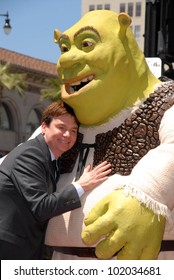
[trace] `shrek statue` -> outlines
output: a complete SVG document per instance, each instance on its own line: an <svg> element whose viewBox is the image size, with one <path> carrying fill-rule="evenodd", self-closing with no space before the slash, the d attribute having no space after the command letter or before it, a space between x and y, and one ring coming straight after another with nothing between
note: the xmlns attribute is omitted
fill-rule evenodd
<svg viewBox="0 0 174 280"><path fill-rule="evenodd" d="M174 205L174 84L172 80L161 81L153 75L146 62L144 55L138 46L130 27L131 21L130 17L124 13L117 14L113 11L101 10L95 10L87 13L75 24L63 33L55 29L55 41L61 49L61 54L57 64L58 76L62 83L61 99L73 108L80 122L79 134L77 142L73 148L62 157L61 175L57 188L59 190L78 178L87 164L94 166L105 160L109 161L112 165L112 173L106 181L90 192L82 196L82 207L73 211L51 219L48 225L45 241L47 245L54 246L53 259L107 259L114 258L126 260L137 259L157 259L166 226L172 224L172 210Z"/></svg>

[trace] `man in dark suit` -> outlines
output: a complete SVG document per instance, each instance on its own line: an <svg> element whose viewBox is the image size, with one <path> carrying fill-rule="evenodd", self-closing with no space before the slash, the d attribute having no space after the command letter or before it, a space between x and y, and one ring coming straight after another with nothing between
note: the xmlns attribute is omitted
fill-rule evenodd
<svg viewBox="0 0 174 280"><path fill-rule="evenodd" d="M76 141L78 129L78 122L74 114L73 110L62 102L54 102L47 107L43 114L41 127L43 132L35 138L28 141L20 145L11 151L6 157L0 166L0 259L42 259L43 255L44 242L45 232L48 220L55 216L77 208L81 206L80 197L83 193L95 187L102 182L107 179L107 176L110 172L110 164L104 162L91 170L90 166L87 167L82 175L77 182L68 186L63 192L56 192L56 182L55 171L52 165L52 161L59 159L62 154L72 148Z"/></svg>

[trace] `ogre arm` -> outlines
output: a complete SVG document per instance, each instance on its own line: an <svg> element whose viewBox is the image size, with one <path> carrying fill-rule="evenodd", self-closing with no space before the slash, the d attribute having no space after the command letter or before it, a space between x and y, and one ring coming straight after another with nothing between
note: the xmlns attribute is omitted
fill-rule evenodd
<svg viewBox="0 0 174 280"><path fill-rule="evenodd" d="M116 190L99 202L85 218L86 227L82 233L82 238L85 244L94 244L102 238L104 239L96 245L96 254L99 258L106 259L111 257L118 251L117 259L156 259L159 252L165 226L165 220L172 221L171 211L174 206L174 142L174 106L165 113L161 123L159 131L160 141L160 146L152 150L140 160L133 170L130 176L123 178L123 184L116 186Z"/></svg>

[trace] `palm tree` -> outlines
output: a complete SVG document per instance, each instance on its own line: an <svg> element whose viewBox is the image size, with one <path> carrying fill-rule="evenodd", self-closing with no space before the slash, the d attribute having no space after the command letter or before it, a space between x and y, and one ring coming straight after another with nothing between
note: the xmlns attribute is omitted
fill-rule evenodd
<svg viewBox="0 0 174 280"><path fill-rule="evenodd" d="M57 79L53 78L49 78L45 79L46 83L47 81L48 87L40 90L42 99L46 99L52 102L57 101L61 99L60 95L61 93L61 86L60 82L58 78Z"/></svg>
<svg viewBox="0 0 174 280"><path fill-rule="evenodd" d="M10 72L10 68L11 66L9 62L5 64L1 64L0 62L0 99L2 96L2 90L3 88L7 88L9 90L16 89L21 96L24 92L24 86L25 88L27 84L25 80L27 74L15 73Z"/></svg>
<svg viewBox="0 0 174 280"><path fill-rule="evenodd" d="M1 123L1 114L2 98L3 88L5 88L9 90L13 90L13 89L17 90L20 95L21 95L24 93L24 89L27 85L26 80L25 82L26 74L17 73L13 73L9 70L11 66L9 62L5 64L1 64L0 62L0 125Z"/></svg>

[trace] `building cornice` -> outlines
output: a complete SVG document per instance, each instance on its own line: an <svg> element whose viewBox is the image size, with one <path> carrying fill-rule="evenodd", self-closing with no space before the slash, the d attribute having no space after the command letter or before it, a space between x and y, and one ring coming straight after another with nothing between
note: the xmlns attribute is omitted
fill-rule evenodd
<svg viewBox="0 0 174 280"><path fill-rule="evenodd" d="M57 78L57 75L56 64L38 59L18 53L6 49L0 48L0 63L6 64L5 63L9 62L11 65L11 72L20 73L25 73L28 85L27 90L29 91L33 91L39 93L40 93L40 89L43 88L48 87L48 85L45 79L50 78Z"/></svg>

